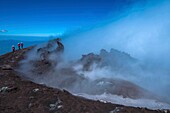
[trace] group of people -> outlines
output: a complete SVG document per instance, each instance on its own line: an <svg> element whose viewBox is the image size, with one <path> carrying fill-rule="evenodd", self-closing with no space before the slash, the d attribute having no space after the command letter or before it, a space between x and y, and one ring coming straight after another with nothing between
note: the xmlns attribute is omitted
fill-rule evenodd
<svg viewBox="0 0 170 113"><path fill-rule="evenodd" d="M21 43L18 43L18 50L23 49L24 45L22 41ZM12 45L12 51L15 52L15 47L16 46Z"/></svg>

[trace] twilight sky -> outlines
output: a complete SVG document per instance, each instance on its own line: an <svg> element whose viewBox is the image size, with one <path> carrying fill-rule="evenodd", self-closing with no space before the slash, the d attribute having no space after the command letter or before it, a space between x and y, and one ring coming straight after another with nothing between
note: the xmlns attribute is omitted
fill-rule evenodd
<svg viewBox="0 0 170 113"><path fill-rule="evenodd" d="M139 2L143 4L145 3L145 0L0 0L0 35L14 35L39 36L56 35L61 33L61 34L72 29L77 29L86 26L92 26L103 21L111 16L114 17L113 14L118 14L135 3Z"/></svg>

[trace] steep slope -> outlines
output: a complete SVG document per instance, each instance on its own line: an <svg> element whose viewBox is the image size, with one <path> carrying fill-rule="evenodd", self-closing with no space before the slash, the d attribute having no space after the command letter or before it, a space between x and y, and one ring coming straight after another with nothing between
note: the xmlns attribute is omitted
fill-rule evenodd
<svg viewBox="0 0 170 113"><path fill-rule="evenodd" d="M31 48L28 48L23 50L17 51L14 53L9 53L2 56L0 56L0 89L1 87L0 96L0 111L3 113L9 113L13 112L20 113L57 113L110 113L117 113L115 112L124 113L165 113L163 112L169 113L170 111L164 110L150 110L143 108L125 107L125 106L110 104L112 103L101 103L103 102L89 100L81 97L74 96L65 90L61 90L54 88L50 88L44 85L39 85L28 80L23 73L22 73L15 71L16 67L19 65L19 61L21 61L24 57L25 59L24 54L28 52Z"/></svg>

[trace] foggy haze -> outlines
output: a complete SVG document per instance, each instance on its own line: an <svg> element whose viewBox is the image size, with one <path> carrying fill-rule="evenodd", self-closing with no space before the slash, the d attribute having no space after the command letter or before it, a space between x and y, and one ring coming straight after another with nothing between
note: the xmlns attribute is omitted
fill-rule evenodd
<svg viewBox="0 0 170 113"><path fill-rule="evenodd" d="M156 5L150 4L139 7L139 5L135 5L123 14L124 16L114 21L109 21L105 23L107 24L102 24L95 28L76 34L64 38L64 42L66 46L66 57L69 59L73 59L80 58L81 55L86 53L93 52L98 53L102 49L110 50L112 48L127 52L132 56L138 59L148 68L149 72L138 72L141 77L138 77L132 82L139 83L143 86L153 90L156 92L167 96L170 95L170 82L169 84L170 77L170 73L169 69L170 63L170 44L169 46L170 40L170 2L167 0L165 1L152 1ZM130 78L126 78L127 80Z"/></svg>
<svg viewBox="0 0 170 113"><path fill-rule="evenodd" d="M129 10L125 12L124 16L119 19L111 21L111 20L100 25L95 28L79 33L71 35L67 36L69 37L64 37L64 42L66 45L67 53L69 53L69 58L72 57L72 58L79 57L83 54L85 53L94 52L100 51L101 48L109 50L110 48L114 48L123 51L127 52L136 58L146 61L154 60L155 61L161 63L163 60L165 64L166 63L170 64L166 61L169 59L170 55L168 52L170 49L169 44L170 40L169 36L170 34L169 30L170 26L170 3L168 0L163 2L158 3L154 6L146 5L145 7L143 6L140 10L139 6L134 5L134 7L129 8ZM116 15L112 18L117 18ZM157 1L151 1L154 2L159 2ZM159 59L161 58L162 60Z"/></svg>
<svg viewBox="0 0 170 113"><path fill-rule="evenodd" d="M76 90L87 91L87 89L92 90L89 84L94 84L90 81L100 80L105 79L119 79L128 81L137 85L152 92L156 95L161 96L164 100L169 102L168 97L170 94L170 73L169 69L170 63L170 52L169 54L170 48L169 44L170 42L170 34L169 30L170 26L170 2L166 1L160 2L154 5L147 4L143 9L141 6L141 9L135 5L125 12L125 16L121 16L120 18L113 21L110 20L99 25L90 30L82 31L76 34L75 33L67 35L63 35L63 42L65 46L64 59L58 59L55 53L50 55L48 59L50 61L54 64L52 69L49 69L47 73L43 73L42 76L36 76L29 70L34 70L34 65L29 63L36 60L39 60L40 56L37 52L38 47L31 51L27 56L28 58L23 61L21 67L22 72L27 73L28 77L33 78L36 82L41 83L54 87L59 87L64 88L60 84L69 85L65 81L69 80L73 80L73 84L68 87L67 88L74 92ZM99 67L100 64L94 63L92 66L90 71L82 71L82 65L73 63L74 62L81 58L82 55L92 52L99 54L101 49L106 49L108 52L112 48L119 50L121 52L117 52L111 56L107 57L107 56L101 57L108 63L112 63L107 66ZM111 65L116 62L111 59L117 55L123 56L128 56L128 59L124 59L121 57L115 58L120 62L116 63L119 65ZM127 63L131 57L137 59L137 63ZM77 76L76 80L71 77L67 78L68 74ZM79 81L83 79L88 79L90 82L85 81L81 82ZM129 55L123 53L125 52L131 54ZM119 70L113 70L118 67ZM82 84L82 90L80 87ZM48 51L52 51L55 47L53 49Z"/></svg>

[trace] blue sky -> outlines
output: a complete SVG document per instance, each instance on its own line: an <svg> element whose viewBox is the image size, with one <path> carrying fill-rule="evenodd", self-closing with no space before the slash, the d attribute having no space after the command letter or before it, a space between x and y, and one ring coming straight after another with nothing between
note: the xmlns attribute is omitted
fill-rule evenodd
<svg viewBox="0 0 170 113"><path fill-rule="evenodd" d="M91 26L101 22L116 12L120 12L124 10L129 6L139 1L137 0L0 0L0 30L6 30L9 32L0 32L0 35L9 35L38 36L42 36L55 35L62 34L67 31L71 29L76 29L81 28L85 26ZM146 0L142 0L143 4Z"/></svg>

